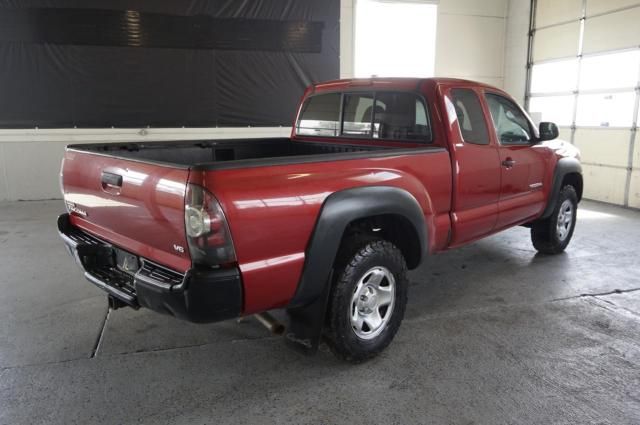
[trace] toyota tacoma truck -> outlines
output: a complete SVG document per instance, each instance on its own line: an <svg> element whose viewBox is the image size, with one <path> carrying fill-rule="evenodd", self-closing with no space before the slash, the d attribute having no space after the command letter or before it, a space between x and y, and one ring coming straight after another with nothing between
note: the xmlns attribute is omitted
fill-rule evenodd
<svg viewBox="0 0 640 425"><path fill-rule="evenodd" d="M426 256L456 248L514 226L529 226L534 247L542 254L560 254L570 242L576 223L577 206L584 190L578 151L573 145L557 140L557 125L544 121L537 128L522 108L505 92L485 84L455 79L372 79L335 80L311 86L304 92L290 138L70 145L65 150L60 179L67 212L58 218L59 233L87 279L107 293L111 307L147 308L193 322L212 322L281 309L286 311L285 341L311 353L323 339L337 356L355 363L375 356L391 342L403 319L408 293L408 271L420 267Z"/></svg>

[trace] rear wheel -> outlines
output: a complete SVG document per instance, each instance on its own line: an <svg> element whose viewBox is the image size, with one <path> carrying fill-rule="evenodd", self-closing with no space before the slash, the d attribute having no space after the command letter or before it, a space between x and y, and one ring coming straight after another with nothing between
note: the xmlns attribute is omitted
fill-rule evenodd
<svg viewBox="0 0 640 425"><path fill-rule="evenodd" d="M389 242L381 240L362 240L348 243L353 248L341 251L343 265L338 264L335 271L336 278L331 293L328 313L327 342L334 353L339 357L352 362L359 362L373 357L383 350L393 339L403 319L406 305L408 284L406 263L399 249Z"/></svg>
<svg viewBox="0 0 640 425"><path fill-rule="evenodd" d="M534 247L540 252L546 254L557 254L564 251L571 239L576 225L578 198L574 187L568 185L561 190L556 203L556 207L549 218L535 222L531 228L531 236Z"/></svg>

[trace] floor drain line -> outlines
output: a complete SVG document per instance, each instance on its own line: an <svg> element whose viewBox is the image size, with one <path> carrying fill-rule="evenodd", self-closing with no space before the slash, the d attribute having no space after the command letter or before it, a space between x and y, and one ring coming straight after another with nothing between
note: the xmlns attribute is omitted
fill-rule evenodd
<svg viewBox="0 0 640 425"><path fill-rule="evenodd" d="M92 352L90 358L94 358L96 356L99 349L101 345L106 328L107 323L111 310L109 307L104 318L100 331L93 347Z"/></svg>

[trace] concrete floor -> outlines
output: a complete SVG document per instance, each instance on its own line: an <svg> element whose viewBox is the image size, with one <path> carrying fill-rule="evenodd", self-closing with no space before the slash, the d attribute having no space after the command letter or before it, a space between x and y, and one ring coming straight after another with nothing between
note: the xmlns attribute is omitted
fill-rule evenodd
<svg viewBox="0 0 640 425"><path fill-rule="evenodd" d="M517 228L462 249L431 258L421 270L413 273L407 316L393 344L378 358L357 367L339 362L324 347L316 357L305 357L287 349L279 338L271 337L256 322L194 325L142 310L121 309L107 313L105 296L84 279L59 240L53 223L62 206L60 201L0 204L0 424L77 423L303 423L463 423L612 423L640 424L640 213L595 203L582 202L576 234L566 254L554 257L537 256L530 243L528 229Z"/></svg>

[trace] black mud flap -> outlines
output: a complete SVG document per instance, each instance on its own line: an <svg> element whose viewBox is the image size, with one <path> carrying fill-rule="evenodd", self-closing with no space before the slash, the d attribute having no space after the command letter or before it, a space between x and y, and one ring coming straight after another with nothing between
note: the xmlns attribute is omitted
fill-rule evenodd
<svg viewBox="0 0 640 425"><path fill-rule="evenodd" d="M286 310L288 321L285 334L285 340L288 346L306 355L312 355L317 352L322 336L333 274L331 271L328 280L321 294L312 302L302 307L288 309Z"/></svg>

